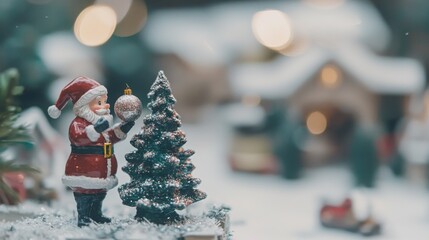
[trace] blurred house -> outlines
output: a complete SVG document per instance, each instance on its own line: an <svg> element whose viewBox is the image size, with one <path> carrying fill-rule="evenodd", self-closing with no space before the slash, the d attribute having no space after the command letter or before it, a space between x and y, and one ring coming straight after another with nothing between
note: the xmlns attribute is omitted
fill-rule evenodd
<svg viewBox="0 0 429 240"><path fill-rule="evenodd" d="M344 150L342 146L356 124L374 128L380 125L384 108L392 108L402 110L405 104L406 97L421 90L424 84L424 72L422 67L416 60L381 57L372 54L365 46L354 44L347 44L333 49L319 48L293 58L280 57L269 63L249 64L238 66L231 72L231 81L235 93L242 98L249 96L259 96L263 102L284 102L285 110L289 109L289 115L299 122L305 123L309 131L321 141L328 141L332 144L318 143L325 146L318 152L314 154L319 160L323 160L323 156L329 157L340 151ZM394 97L400 100L389 103L382 100L384 96ZM397 114L398 119L402 116Z"/></svg>
<svg viewBox="0 0 429 240"><path fill-rule="evenodd" d="M183 107L184 115L194 111L204 103L211 102L217 103L236 101L225 112L236 132L232 145L231 159L234 168L250 171L270 171L276 168L272 150L274 135L278 130L283 115L294 122L299 123L310 133L308 142L302 137L295 137L310 144L295 143L296 148L323 162L345 152L345 140L355 126L384 127L390 133L403 114L403 101L410 95L423 89L425 77L424 70L420 63L411 59L380 57L390 42L390 32L380 15L369 2L365 1L288 1L228 3L195 9L179 9L158 11L152 14L142 35L143 40L156 52L158 67L171 69L172 86L178 99L187 99L182 103L194 103ZM380 145L387 156L392 151L388 136Z"/></svg>
<svg viewBox="0 0 429 240"><path fill-rule="evenodd" d="M390 136L398 121L402 118L406 101L410 95L420 92L424 88L425 75L423 66L417 61L412 59L385 57L378 56L375 52L382 50L389 43L379 39L388 39L388 31L381 19L373 10L371 6L364 3L346 2L345 6L327 10L319 9L318 14L306 13L312 20L306 21L302 18L295 18L313 26L306 29L315 29L318 24L327 23L334 19L336 23L347 23L359 18L360 30L351 35L355 27L351 25L347 28L329 28L329 24L319 31L312 31L312 34L299 34L304 41L313 43L307 49L294 56L279 56L273 60L262 63L245 63L234 66L229 73L233 94L243 102L251 96L259 98L263 106L270 111L270 105L281 103L287 116L297 126L305 126L309 134L306 139L296 143L296 148L302 153L297 157L311 165L319 165L337 158L348 158L349 140L356 126L374 129L383 129L388 135L379 135L378 151L381 158L388 158L395 150L394 136ZM289 49L293 42L280 51L287 55L291 55ZM371 38L379 44L369 44L364 40ZM297 141L292 138L283 142ZM248 146L249 151L253 151L254 147ZM270 162L261 158L261 162ZM294 135L293 131L286 134ZM361 11L368 8L368 12ZM235 141L241 141L239 137Z"/></svg>

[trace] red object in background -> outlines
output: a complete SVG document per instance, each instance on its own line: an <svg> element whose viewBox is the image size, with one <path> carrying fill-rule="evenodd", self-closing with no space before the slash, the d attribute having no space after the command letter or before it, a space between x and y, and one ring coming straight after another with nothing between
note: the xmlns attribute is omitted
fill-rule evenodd
<svg viewBox="0 0 429 240"><path fill-rule="evenodd" d="M353 211L353 204L351 198L347 198L339 205L332 205L326 204L321 208L320 213L320 221L323 227L332 228L344 230L352 232L359 233L365 236L370 236L379 234L381 230L381 225L377 222L370 216L365 219L361 220L356 217Z"/></svg>
<svg viewBox="0 0 429 240"><path fill-rule="evenodd" d="M352 202L350 198L346 198L339 206L331 205L324 205L321 210L321 214L328 213L337 218L343 218L352 208Z"/></svg>
<svg viewBox="0 0 429 240"><path fill-rule="evenodd" d="M8 173L4 173L2 177L3 181L13 190L17 193L19 198L19 202L25 201L26 197L26 190L24 184L25 175L21 172L10 172ZM5 204L16 204L11 199L7 199L8 203Z"/></svg>
<svg viewBox="0 0 429 240"><path fill-rule="evenodd" d="M393 134L385 134L378 139L376 143L378 152L379 158L380 159L385 162L389 160L392 157L396 150L397 146L396 136Z"/></svg>
<svg viewBox="0 0 429 240"><path fill-rule="evenodd" d="M352 208L352 203L351 199L347 198L338 206L334 205L329 205L327 204L322 207L320 211L320 220L322 225L326 227L342 228L348 230L356 231L358 226L358 222L354 215Z"/></svg>

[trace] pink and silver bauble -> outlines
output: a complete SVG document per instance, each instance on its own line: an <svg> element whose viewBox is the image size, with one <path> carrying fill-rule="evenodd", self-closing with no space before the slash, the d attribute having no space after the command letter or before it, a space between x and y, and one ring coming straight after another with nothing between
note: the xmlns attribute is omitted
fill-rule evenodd
<svg viewBox="0 0 429 240"><path fill-rule="evenodd" d="M142 113L142 104L139 98L131 94L131 89L128 88L124 90L125 94L123 96L119 97L115 103L114 107L115 115L123 121L127 122L134 121L139 118Z"/></svg>

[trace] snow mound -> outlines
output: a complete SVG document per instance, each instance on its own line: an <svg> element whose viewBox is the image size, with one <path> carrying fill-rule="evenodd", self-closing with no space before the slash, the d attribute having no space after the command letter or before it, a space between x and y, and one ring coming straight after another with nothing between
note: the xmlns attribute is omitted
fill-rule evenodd
<svg viewBox="0 0 429 240"><path fill-rule="evenodd" d="M21 220L1 222L0 227L0 239L12 239L16 240L25 239L124 239L157 240L175 240L181 237L194 234L199 235L207 235L222 236L228 239L229 237L221 227L218 218L213 216L214 209L209 209L209 211L200 215L188 215L184 223L179 223L171 225L157 225L147 222L139 222L133 219L133 216L113 218L111 223L107 224L100 224L92 223L87 227L79 228L76 224L76 217L72 211L59 211L40 205L29 205L25 203L24 206L13 207L7 206L0 206L0 211L1 215L12 214L22 214L26 216L33 215L33 217L26 218Z"/></svg>

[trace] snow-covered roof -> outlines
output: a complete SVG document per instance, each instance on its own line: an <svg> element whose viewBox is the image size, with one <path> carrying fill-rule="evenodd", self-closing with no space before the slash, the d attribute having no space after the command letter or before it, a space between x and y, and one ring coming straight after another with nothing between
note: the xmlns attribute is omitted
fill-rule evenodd
<svg viewBox="0 0 429 240"><path fill-rule="evenodd" d="M227 64L232 60L246 56L254 56L264 51L264 47L258 43L252 32L251 25L253 15L260 10L275 9L285 12L291 20L293 34L297 38L317 44L334 45L338 42L353 40L361 43L376 51L382 50L387 46L390 36L389 30L379 14L369 2L344 0L344 3L332 8L323 8L310 5L304 1L270 1L227 3L204 8L161 10L150 14L146 27L142 32L142 38L148 43L151 48L160 53L174 53L190 63L197 64Z"/></svg>
<svg viewBox="0 0 429 240"><path fill-rule="evenodd" d="M265 111L260 105L252 106L239 103L234 103L228 105L224 107L222 112L224 115L225 119L230 125L235 126L261 126L265 119Z"/></svg>
<svg viewBox="0 0 429 240"><path fill-rule="evenodd" d="M335 64L354 77L370 90L376 93L397 94L407 94L417 92L423 89L425 80L425 73L422 65L417 60L406 58L380 57L372 53L366 48L358 44L348 44L346 45L339 45L334 48L329 49L323 48L315 48L302 55L292 58L281 56L272 62L260 63L251 63L238 65L231 69L229 75L233 92L238 96L249 95L258 95L266 99L286 98L295 92L301 86L306 82L311 80L314 75L325 65L329 63Z"/></svg>

